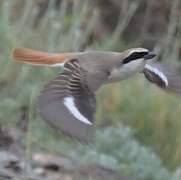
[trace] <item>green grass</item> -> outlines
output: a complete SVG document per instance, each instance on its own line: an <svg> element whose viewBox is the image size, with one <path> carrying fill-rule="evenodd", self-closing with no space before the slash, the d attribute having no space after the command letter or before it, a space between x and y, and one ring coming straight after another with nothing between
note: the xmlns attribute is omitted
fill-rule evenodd
<svg viewBox="0 0 181 180"><path fill-rule="evenodd" d="M77 51L84 47L87 40L97 20L97 14L95 11L89 19L89 26L85 26L84 31L81 26L87 24L87 12L89 7L86 1L74 4L72 12L68 12L64 10L67 4L64 0L61 11L56 11L50 6L46 14L41 21L41 25L33 29L33 23L36 12L33 8L31 1L26 1L25 6L19 7L21 16L16 15L16 18L12 20L12 10L14 5L17 1L3 1L0 11L0 101L0 125L10 127L15 126L24 117L29 123L29 130L26 138L23 140L27 147L27 154L33 151L44 150L52 153L61 152L69 152L72 147L72 143L64 137L54 134L43 122L36 111L36 98L40 90L46 82L56 76L59 70L50 68L34 67L26 65L20 65L13 62L10 58L10 53L14 47L22 46L54 52L73 51ZM176 97L172 95L168 95L147 82L140 74L139 76L129 80L111 85L103 86L98 93L98 107L96 115L96 122L98 127L115 127L121 124L126 125L134 129L134 135L137 139L141 143L150 148L160 156L166 166L172 169L177 168L181 162L181 121L180 117L181 113L181 106L180 97ZM105 34L102 38L85 48L107 49L112 50L124 49L126 42L120 43L119 37L124 30L117 28L113 34ZM178 39L181 37L179 33L175 34L171 33L174 29L169 29L167 39L175 39L175 44L171 47L167 46L167 59L171 59L173 63L177 61L177 57ZM121 27L127 24L132 15L129 10L125 20ZM130 7L134 11L137 6L131 3ZM172 13L170 18L173 22L174 13ZM27 111L23 117L24 107ZM176 24L173 28L178 28ZM180 28L177 32L181 32ZM165 58L165 54L161 55ZM170 27L171 21L168 30Z"/></svg>
<svg viewBox="0 0 181 180"><path fill-rule="evenodd" d="M135 136L143 143L149 146L151 145L154 149L163 159L166 164L172 168L181 162L180 145L179 139L180 135L180 130L181 121L180 123L181 105L180 100L175 96L164 93L156 87L149 84L143 79L133 78L132 80L119 83L109 87L104 87L99 97L100 98L99 115L98 115L100 119L107 119L109 124L117 124L121 123L121 122L134 128L136 128L135 132Z"/></svg>

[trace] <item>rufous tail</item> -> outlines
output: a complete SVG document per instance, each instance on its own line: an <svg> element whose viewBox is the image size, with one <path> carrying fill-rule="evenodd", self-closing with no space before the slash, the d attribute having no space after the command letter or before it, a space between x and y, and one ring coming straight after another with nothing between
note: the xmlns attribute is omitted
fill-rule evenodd
<svg viewBox="0 0 181 180"><path fill-rule="evenodd" d="M75 53L59 53L61 54L48 53L35 50L24 48L17 48L13 50L12 54L12 58L16 61L29 64L38 65L50 65L50 66L63 63L67 60L71 58L77 54Z"/></svg>

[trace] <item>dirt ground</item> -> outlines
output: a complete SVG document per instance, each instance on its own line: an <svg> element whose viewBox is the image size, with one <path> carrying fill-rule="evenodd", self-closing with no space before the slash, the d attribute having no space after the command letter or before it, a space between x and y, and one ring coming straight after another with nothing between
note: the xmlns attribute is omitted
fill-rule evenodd
<svg viewBox="0 0 181 180"><path fill-rule="evenodd" d="M7 129L3 130L1 128L0 133L0 180L59 180L116 180L134 180L131 178L122 176L118 173L108 168L95 164L82 165L77 162L69 157L63 155L57 155L41 153L37 153L33 154L29 157L27 157L25 150L21 144L18 140L18 133L16 129L10 129L12 130Z"/></svg>

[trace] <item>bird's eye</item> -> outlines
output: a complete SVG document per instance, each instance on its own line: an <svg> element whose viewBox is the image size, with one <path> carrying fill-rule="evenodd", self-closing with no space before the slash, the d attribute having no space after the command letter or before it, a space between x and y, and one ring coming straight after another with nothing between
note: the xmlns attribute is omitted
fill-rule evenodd
<svg viewBox="0 0 181 180"><path fill-rule="evenodd" d="M126 64L130 62L131 61L132 61L143 58L144 56L148 54L148 52L135 52L131 54L123 60L123 64Z"/></svg>

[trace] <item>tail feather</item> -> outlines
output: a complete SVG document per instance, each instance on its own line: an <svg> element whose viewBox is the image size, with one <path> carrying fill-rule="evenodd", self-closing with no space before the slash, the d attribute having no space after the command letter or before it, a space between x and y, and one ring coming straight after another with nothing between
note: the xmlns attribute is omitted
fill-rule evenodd
<svg viewBox="0 0 181 180"><path fill-rule="evenodd" d="M50 65L50 66L63 63L68 59L72 57L75 54L73 53L69 53L53 54L39 51L25 48L17 48L13 50L12 54L12 58L16 61L29 64L38 65Z"/></svg>

